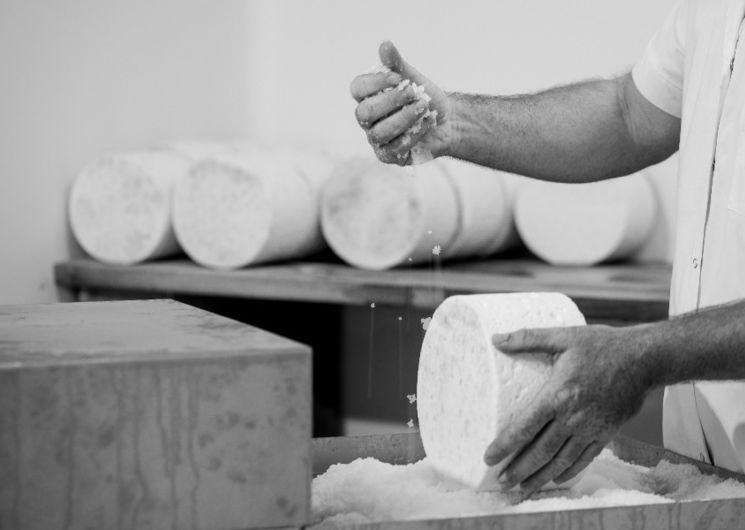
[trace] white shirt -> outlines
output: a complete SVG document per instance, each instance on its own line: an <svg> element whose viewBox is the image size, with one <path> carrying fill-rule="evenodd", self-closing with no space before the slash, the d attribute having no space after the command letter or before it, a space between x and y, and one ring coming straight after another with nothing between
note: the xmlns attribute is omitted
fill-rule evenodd
<svg viewBox="0 0 745 530"><path fill-rule="evenodd" d="M637 88L655 106L682 119L678 176L677 227L670 307L672 316L745 297L745 108L745 34L740 38L745 12L745 0L683 0L671 13L661 29L652 39L643 57L631 72ZM737 471L745 471L745 381L687 383L668 387L665 392L663 416L663 435L665 446L678 452Z"/></svg>

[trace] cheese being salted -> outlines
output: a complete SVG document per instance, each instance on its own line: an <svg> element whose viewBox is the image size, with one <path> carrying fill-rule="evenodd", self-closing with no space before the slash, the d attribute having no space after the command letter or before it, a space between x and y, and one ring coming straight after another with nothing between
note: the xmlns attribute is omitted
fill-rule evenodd
<svg viewBox="0 0 745 530"><path fill-rule="evenodd" d="M454 296L447 299L437 308L427 329L419 360L417 387L417 411L423 445L429 461L444 477L467 487L486 490L499 489L496 479L505 463L490 467L482 461L486 448L504 428L527 411L532 400L548 379L551 368L550 359L540 355L505 355L492 344L492 334L510 332L525 328L540 328L585 325L584 317L569 298L559 293L513 293Z"/></svg>

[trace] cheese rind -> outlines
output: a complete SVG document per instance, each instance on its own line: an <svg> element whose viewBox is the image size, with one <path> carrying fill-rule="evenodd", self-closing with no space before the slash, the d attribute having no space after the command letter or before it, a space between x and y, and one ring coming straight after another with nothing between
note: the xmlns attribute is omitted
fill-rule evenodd
<svg viewBox="0 0 745 530"><path fill-rule="evenodd" d="M454 236L458 222L458 204L447 175L434 163L419 167L412 175L401 167L383 164L373 159L353 158L340 165L325 186L321 209L321 221L324 237L333 251L348 263L360 268L376 270L388 269L407 262L414 263L426 262L432 258L432 250L437 244L446 249Z"/></svg>
<svg viewBox="0 0 745 530"><path fill-rule="evenodd" d="M89 255L102 262L120 265L133 264L178 253L180 249L173 232L170 220L171 212L171 192L175 183L185 175L189 167L189 162L175 153L161 150L146 151L103 156L82 170L73 184L69 198L68 212L71 229L77 241Z"/></svg>
<svg viewBox="0 0 745 530"><path fill-rule="evenodd" d="M413 169L384 164L370 158L352 158L339 166L325 186L321 206L321 224L326 241L336 254L350 264L365 269L382 270L408 263L428 263L435 254L447 259L488 255L509 248L517 242L512 210L512 188L506 184L508 175L454 160L437 160Z"/></svg>
<svg viewBox="0 0 745 530"><path fill-rule="evenodd" d="M515 202L515 218L518 230L528 248L545 261L555 265L594 265L605 261L628 258L638 251L648 238L653 228L657 209L654 187L642 174L613 180L583 184L574 184L531 182L521 187Z"/></svg>
<svg viewBox="0 0 745 530"><path fill-rule="evenodd" d="M184 179L176 185L173 198L173 223L176 235L184 250L193 260L207 267L218 269L235 269L250 265L302 256L321 250L324 246L320 228L319 211L320 189L325 179L325 167L321 162L313 165L301 161L299 153L296 157L278 153L267 154L257 151L237 151L233 153L210 157L195 164Z"/></svg>
<svg viewBox="0 0 745 530"><path fill-rule="evenodd" d="M513 204L516 191L515 176L507 173L451 158L439 158L438 162L451 177L451 183L460 205L460 230L457 238L446 250L446 257L470 256L485 257L515 246L519 241L514 221Z"/></svg>
<svg viewBox="0 0 745 530"><path fill-rule="evenodd" d="M532 400L549 378L552 363L545 355L506 355L493 346L491 338L494 333L508 333L524 328L542 328L585 325L584 317L569 298L559 293L515 293L454 296L447 299L437 308L427 329L419 360L417 387L417 409L422 440L427 457L445 478L475 489L499 489L496 479L504 463L489 468L482 459L488 446L504 428L528 410Z"/></svg>

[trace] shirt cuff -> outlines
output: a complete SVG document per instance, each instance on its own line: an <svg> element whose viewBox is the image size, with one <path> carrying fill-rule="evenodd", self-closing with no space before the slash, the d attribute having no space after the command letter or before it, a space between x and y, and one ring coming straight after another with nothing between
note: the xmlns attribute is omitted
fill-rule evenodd
<svg viewBox="0 0 745 530"><path fill-rule="evenodd" d="M645 54L632 70L632 77L637 89L649 102L665 112L680 119L682 115L682 87L663 73L661 69L656 66L650 58L649 54Z"/></svg>

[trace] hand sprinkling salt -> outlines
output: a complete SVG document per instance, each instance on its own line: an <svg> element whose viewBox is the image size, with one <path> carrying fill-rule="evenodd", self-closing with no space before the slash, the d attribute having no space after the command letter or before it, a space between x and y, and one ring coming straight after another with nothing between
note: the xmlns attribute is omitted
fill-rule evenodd
<svg viewBox="0 0 745 530"><path fill-rule="evenodd" d="M426 317L428 318L422 318L421 320L420 318L423 329L426 331L432 319L431 317Z"/></svg>

